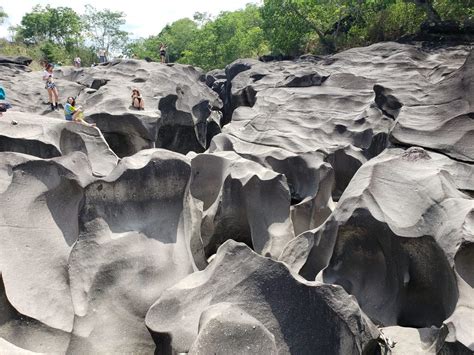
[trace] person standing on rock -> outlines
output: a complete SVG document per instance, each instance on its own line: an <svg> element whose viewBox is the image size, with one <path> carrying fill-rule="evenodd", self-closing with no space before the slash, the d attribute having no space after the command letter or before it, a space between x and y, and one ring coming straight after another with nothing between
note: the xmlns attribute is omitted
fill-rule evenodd
<svg viewBox="0 0 474 355"><path fill-rule="evenodd" d="M51 110L58 110L58 96L59 98L58 90L54 81L53 66L52 64L47 64L46 68L43 73L43 81L45 81L45 89L47 89L48 93L49 102L51 106Z"/></svg>
<svg viewBox="0 0 474 355"><path fill-rule="evenodd" d="M160 49L159 49L161 61L161 63L166 63L166 50L167 48L165 44L163 43L161 43Z"/></svg>
<svg viewBox="0 0 474 355"><path fill-rule="evenodd" d="M95 124L90 124L83 119L84 114L83 113L82 107L78 106L77 108L76 105L75 98L73 97L68 97L67 102L64 106L65 119L68 121L72 121L80 123L90 127L94 127L97 125Z"/></svg>
<svg viewBox="0 0 474 355"><path fill-rule="evenodd" d="M103 63L107 62L106 54L106 50L104 48L100 48L102 49L99 49L98 53L99 59L99 63Z"/></svg>
<svg viewBox="0 0 474 355"><path fill-rule="evenodd" d="M2 117L4 112L5 112L11 107L10 103L6 100L6 93L3 87L3 86L0 85L0 117Z"/></svg>

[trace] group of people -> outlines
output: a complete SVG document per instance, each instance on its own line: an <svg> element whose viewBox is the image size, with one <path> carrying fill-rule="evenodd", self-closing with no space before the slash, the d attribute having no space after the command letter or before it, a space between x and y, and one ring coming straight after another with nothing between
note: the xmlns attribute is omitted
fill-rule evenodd
<svg viewBox="0 0 474 355"><path fill-rule="evenodd" d="M53 64L46 62L42 62L43 68L44 68L42 78L44 82L48 95L49 104L52 111L59 111L59 93L54 78L54 68ZM64 107L65 120L78 122L88 126L95 126L95 124L90 124L85 121L82 107L76 105L76 101L74 97L68 97ZM144 110L145 106L144 100L137 88L133 88L131 98L131 107L138 110ZM0 84L0 117L12 106L6 99L6 94L4 89ZM166 53L166 47L162 42L160 49L160 54L162 63L165 63ZM81 66L81 61L79 57L74 58L74 66L77 68ZM100 62L106 62L105 51L99 53Z"/></svg>
<svg viewBox="0 0 474 355"><path fill-rule="evenodd" d="M43 76L43 80L45 83L45 89L47 90L48 94L49 101L52 111L59 111L59 96L58 89L54 80L54 66L50 63L43 63L44 67ZM83 117L83 112L80 106L76 107L75 98L69 96L65 105L64 106L65 119L69 121L73 121L81 123L88 126L95 126L95 124L90 124L85 121Z"/></svg>
<svg viewBox="0 0 474 355"><path fill-rule="evenodd" d="M84 124L84 125L96 127L94 123L90 124L84 120L84 115L83 110L81 106L76 106L76 102L74 97L68 97L65 105L64 106L65 119L68 121L72 121ZM138 89L134 88L131 95L132 101L132 107L140 110L144 110L144 101Z"/></svg>
<svg viewBox="0 0 474 355"><path fill-rule="evenodd" d="M98 50L97 55L100 64L101 63L106 63L107 61L107 51L104 49L102 48ZM81 58L78 56L76 56L73 61L73 64L75 68L81 68L82 64ZM95 63L91 66L95 66L96 65Z"/></svg>
<svg viewBox="0 0 474 355"><path fill-rule="evenodd" d="M50 63L44 63L43 79L45 82L45 88L47 91L50 105L52 111L59 111L59 96L58 89L54 80L54 66ZM77 122L90 126L95 126L94 124L90 124L85 121L82 107L76 105L75 97L68 97L65 105L64 106L65 120ZM131 106L136 109L140 110L144 110L145 106L144 100L138 89L134 88L132 91L131 100L132 98Z"/></svg>

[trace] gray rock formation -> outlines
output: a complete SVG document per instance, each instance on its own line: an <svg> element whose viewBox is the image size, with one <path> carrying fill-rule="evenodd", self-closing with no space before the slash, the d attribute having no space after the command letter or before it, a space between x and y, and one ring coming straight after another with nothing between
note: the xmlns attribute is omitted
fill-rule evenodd
<svg viewBox="0 0 474 355"><path fill-rule="evenodd" d="M199 237L202 241L205 253L208 257L215 253L220 245L228 239L244 242L263 255L278 258L284 247L294 236L293 227L290 216L290 193L284 176L253 162L244 159L233 152L221 152L213 154L199 154L191 160L192 176L190 183L190 194L202 207L201 227Z"/></svg>
<svg viewBox="0 0 474 355"><path fill-rule="evenodd" d="M382 328L382 332L391 345L390 349L390 353L394 355L410 354L417 355L441 354L452 355L468 355L473 353L470 350L459 343L445 342L448 331L446 327L440 329L435 327L429 328L413 328L392 326L390 327Z"/></svg>
<svg viewBox="0 0 474 355"><path fill-rule="evenodd" d="M162 353L187 352L194 348L197 354L204 347L218 349L217 353L223 353L235 346L234 342L241 340L237 346L244 354L246 345L264 347L270 350L275 346L278 354L328 353L333 354L361 354L375 349L379 334L377 329L360 310L355 300L347 295L341 287L305 282L290 274L289 270L282 264L257 255L244 245L228 240L220 248L214 260L206 270L191 275L166 291L150 309L146 318L146 323ZM231 311L240 313L240 317L228 318L220 332L228 329L231 334L244 333L242 323L253 324L251 328L247 326L248 332L260 332L265 335L257 344L245 342L253 335L232 337L228 342L225 337L210 339L204 332L213 330L212 321L217 322ZM275 336L273 340L268 331Z"/></svg>
<svg viewBox="0 0 474 355"><path fill-rule="evenodd" d="M69 352L73 353L126 352L153 353L154 347L144 323L145 313L162 291L193 271L191 257L184 236L182 224L183 199L191 170L186 158L176 153L157 149L143 151L132 157L123 159L107 178L99 179L93 177L85 155L78 152L66 157L43 159L17 153L1 153L2 184L0 202L3 207L0 260L0 270L2 279L0 337L16 346L36 352Z"/></svg>
<svg viewBox="0 0 474 355"><path fill-rule="evenodd" d="M96 180L85 188L83 206L79 214L79 233L78 238L69 255L69 280L75 315L73 334L68 350L74 353L135 352L153 352L143 320L148 308L165 289L193 271L191 260L182 230L182 202L190 171L189 163L182 155L158 149L143 151L132 157L123 159L114 171L105 179Z"/></svg>
<svg viewBox="0 0 474 355"><path fill-rule="evenodd" d="M235 354L278 354L277 346L274 335L259 321L234 304L219 303L208 308L201 314L199 325L198 335L190 349L189 354L216 354L220 353ZM225 339L223 342L218 339Z"/></svg>
<svg viewBox="0 0 474 355"><path fill-rule="evenodd" d="M114 152L120 157L132 155L143 149L159 147L183 153L190 151L205 151L213 135L220 131L220 127L216 128L211 113L219 110L222 105L216 94L204 84L204 74L190 66L177 65L163 65L134 60L121 60L89 68L79 68L64 67L54 70L55 79L60 95L60 102L65 103L68 96L77 97L76 102L85 108L85 116L88 121L95 122ZM29 72L18 64L4 64L0 63L6 79L4 85L14 109L64 119L62 112L50 112L47 103L47 94L39 72ZM145 103L145 110L139 111L131 107L131 93L133 88L139 88ZM210 135L207 128L211 124Z"/></svg>
<svg viewBox="0 0 474 355"><path fill-rule="evenodd" d="M474 201L459 189L472 189L471 182L474 176L474 166L454 161L442 155L413 147L405 151L398 149L387 150L361 167L345 191L334 212L323 225L314 230L303 233L288 244L280 259L309 279L314 279L318 275L323 282L342 285L347 292L355 295L362 309L379 324L418 327L440 326L455 310L461 295L455 271L470 281L473 273L467 271L473 264L469 258L458 258L457 253L461 250L466 254L470 254L474 239L471 229Z"/></svg>
<svg viewBox="0 0 474 355"><path fill-rule="evenodd" d="M474 90L474 53L470 53L462 67L434 84L430 90L419 96L405 101L405 105L401 111L399 119L392 132L392 136L396 142L405 145L417 145L441 152L455 159L474 163L474 133L473 116L474 98L472 94Z"/></svg>
<svg viewBox="0 0 474 355"><path fill-rule="evenodd" d="M106 176L114 169L118 161L117 156L111 151L102 134L98 129L78 124L72 124L66 121L61 121L54 119L25 113L15 112L8 112L8 118L0 120L0 151L24 153L41 158L47 159L61 156L65 156L77 151L82 152L87 155L92 171L95 176Z"/></svg>
<svg viewBox="0 0 474 355"><path fill-rule="evenodd" d="M98 129L64 121L63 112L49 112L40 73L29 70L27 58L0 58L0 72L13 108L0 118L0 353L95 354L99 353L282 354L466 354L474 352L474 183L473 56L468 46L428 49L418 45L382 43L323 57L307 55L295 60L263 62L245 58L206 74L189 66L119 59L93 68L60 68L54 71L62 102L71 95L85 108L86 120L97 123ZM130 93L137 86L145 101L145 111L132 109Z"/></svg>
<svg viewBox="0 0 474 355"><path fill-rule="evenodd" d="M77 218L83 193L81 178L73 172L80 171L82 175L92 175L85 156L79 152L71 156L47 160L17 153L0 153L1 170L2 172L0 202L2 208L0 262L1 282L0 289L1 315L0 336L9 342L19 347L36 352L65 352L68 346L69 334L73 330L74 312L67 271L69 252L77 238L78 230ZM66 160L69 167L62 164Z"/></svg>
<svg viewBox="0 0 474 355"><path fill-rule="evenodd" d="M258 145L237 139L231 135L220 134L214 137L208 152L216 154L222 151L234 151L244 158L258 163L269 169L284 175L290 192L291 200L291 216L295 234L297 234L320 225L331 213L333 206L333 201L331 195L335 183L334 178L334 172L331 166L323 161L323 155L310 153L302 154L297 154L281 148Z"/></svg>
<svg viewBox="0 0 474 355"><path fill-rule="evenodd" d="M211 114L211 109L219 109L221 105L217 96L202 82L203 74L191 66L173 65L163 65L133 60L121 60L92 68L79 70L71 69L60 70L59 75L65 79L76 82L91 89L84 91L80 97L85 106L92 108L86 113L91 120L95 121L119 156L131 155L144 148L159 147L183 153L190 151L203 152L207 146L207 120ZM133 88L138 88L145 102L145 111L139 111L132 108L130 95Z"/></svg>

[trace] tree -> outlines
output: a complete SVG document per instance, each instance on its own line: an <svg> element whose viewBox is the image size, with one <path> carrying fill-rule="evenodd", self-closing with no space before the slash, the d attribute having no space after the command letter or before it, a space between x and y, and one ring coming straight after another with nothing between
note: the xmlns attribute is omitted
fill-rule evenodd
<svg viewBox="0 0 474 355"><path fill-rule="evenodd" d="M165 26L159 34L155 36L151 36L146 39L135 40L127 46L127 55L140 58L149 58L158 61L160 60L159 49L161 43L165 43L167 47L168 60L171 62L179 61L183 54L194 40L198 31L198 25L192 19L184 18L176 21L171 24Z"/></svg>
<svg viewBox="0 0 474 355"><path fill-rule="evenodd" d="M287 3L283 0L265 0L261 12L265 37L269 40L272 52L276 54L298 54L307 42L310 29L307 22L292 12L286 7Z"/></svg>
<svg viewBox="0 0 474 355"><path fill-rule="evenodd" d="M4 22L7 17L8 19L8 16L4 11L2 7L0 7L0 24L1 26Z"/></svg>
<svg viewBox="0 0 474 355"><path fill-rule="evenodd" d="M156 45L155 49L158 53L159 46L161 42L165 43L167 47L167 52L169 57L169 61L174 62L180 59L184 50L185 51L189 45L194 39L199 26L192 20L187 18L183 18L172 23L171 25L167 25L160 33L156 39Z"/></svg>
<svg viewBox="0 0 474 355"><path fill-rule="evenodd" d="M53 8L48 5L44 8L38 5L33 8L33 11L24 15L17 33L19 37L28 43L32 43L36 44L45 41L50 41L56 45L67 46L74 44L78 44L81 37L82 25L79 15L75 11L68 7L63 7Z"/></svg>
<svg viewBox="0 0 474 355"><path fill-rule="evenodd" d="M316 35L326 52L332 52L336 49L331 37L337 36L339 30L339 26L334 26L346 16L351 13L353 3L357 4L361 1L325 0L316 1L308 0L265 0L262 9L263 26L266 35L272 46L272 51L276 53L296 55L300 54L310 40ZM330 28L335 28L336 34L327 32Z"/></svg>
<svg viewBox="0 0 474 355"><path fill-rule="evenodd" d="M195 13L194 18L194 25L190 19L182 19L165 27L159 35L136 41L130 47L130 53L142 58L147 57L159 60L157 50L161 41L167 43L170 60L199 66L204 69L221 68L238 58L253 57L266 53L270 49L275 54L299 55L306 52L326 53L387 40L397 40L404 36L413 34L419 31L422 24L427 21L453 20L461 23L474 17L474 0L264 0L263 6L250 5L243 9L231 12L223 12L213 19L202 13Z"/></svg>
<svg viewBox="0 0 474 355"><path fill-rule="evenodd" d="M473 13L474 2L470 0L317 0L264 0L264 4L261 9L264 22L263 26L266 36L270 41L272 52L297 55L308 49L308 44L317 39L320 46L319 52L333 52L351 45L367 44L382 40L395 40L404 35L418 31L422 23L427 20L432 23L438 23L447 18L460 22Z"/></svg>
<svg viewBox="0 0 474 355"><path fill-rule="evenodd" d="M207 23L210 21L211 21L211 16L209 13L205 12L195 12L193 16L193 19L199 28L201 28Z"/></svg>
<svg viewBox="0 0 474 355"><path fill-rule="evenodd" d="M84 25L87 31L86 35L92 42L96 49L102 48L109 52L124 49L128 40L128 32L121 30L121 26L125 24L125 14L122 12L108 10L110 9L98 10L90 5L85 5L86 12L83 18Z"/></svg>
<svg viewBox="0 0 474 355"><path fill-rule="evenodd" d="M268 44L264 37L262 26L262 20L259 9L256 5L248 5L243 9L231 12L223 12L216 17L213 21L209 21L201 28L197 31L193 41L188 44L187 48L179 62L192 64L206 69L221 68L238 58L253 57L264 54L268 51Z"/></svg>
<svg viewBox="0 0 474 355"><path fill-rule="evenodd" d="M424 10L427 16L429 21L435 23L441 22L441 18L440 16L433 6L432 2L428 0L406 0L413 3L418 6Z"/></svg>
<svg viewBox="0 0 474 355"><path fill-rule="evenodd" d="M198 13L194 15L195 21L186 18L178 20L167 26L156 36L151 36L146 39L136 40L127 47L127 54L133 57L154 59L159 60L158 48L163 41L168 47L169 61L195 65L205 69L221 68L238 58L245 57L254 57L268 53L268 43L265 38L262 28L262 20L258 6L254 5L247 5L244 9L231 12L222 12L212 21L207 14Z"/></svg>

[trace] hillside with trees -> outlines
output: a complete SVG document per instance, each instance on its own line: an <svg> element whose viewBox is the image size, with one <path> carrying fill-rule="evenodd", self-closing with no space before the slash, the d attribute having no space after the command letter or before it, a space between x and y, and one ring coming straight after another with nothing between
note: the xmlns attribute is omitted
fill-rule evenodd
<svg viewBox="0 0 474 355"><path fill-rule="evenodd" d="M12 41L2 40L0 54L9 55L28 55L38 61L42 59L68 64L78 54L88 66L97 60L96 53L99 48L104 48L109 52L134 58L160 61L158 49L161 43L166 43L168 50L168 61L194 65L207 70L223 67L238 58L267 55L278 56L297 56L305 53L320 54L333 53L353 47L362 46L382 41L394 41L413 38L426 32L439 33L444 39L453 33L460 34L468 41L472 39L474 31L474 0L265 0L262 6L251 4L240 10L229 12L222 12L215 18L206 13L196 13L192 19L184 18L167 25L158 33L147 38L131 39L130 34L123 30L126 20L125 13L109 10L98 10L88 4L82 16L67 7L37 6L24 16L19 26L11 29ZM0 10L0 20L4 20L9 15Z"/></svg>

